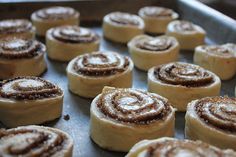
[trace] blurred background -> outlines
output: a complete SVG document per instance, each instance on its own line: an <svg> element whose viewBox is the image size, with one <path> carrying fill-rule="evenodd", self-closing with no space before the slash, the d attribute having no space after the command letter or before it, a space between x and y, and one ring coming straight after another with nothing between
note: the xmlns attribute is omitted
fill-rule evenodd
<svg viewBox="0 0 236 157"><path fill-rule="evenodd" d="M236 0L198 0L217 10L223 13L228 16L229 16L234 19L236 19Z"/></svg>
<svg viewBox="0 0 236 157"><path fill-rule="evenodd" d="M197 0L200 1L205 4L221 12L228 16L229 16L234 19L236 19L236 0ZM40 1L55 1L53 2L60 1L68 1L66 0L0 0L0 2L7 3L17 2L21 2L25 1L23 2ZM83 1L87 1L85 0L80 0ZM91 0L86 0L89 1ZM135 3L135 0L134 1Z"/></svg>

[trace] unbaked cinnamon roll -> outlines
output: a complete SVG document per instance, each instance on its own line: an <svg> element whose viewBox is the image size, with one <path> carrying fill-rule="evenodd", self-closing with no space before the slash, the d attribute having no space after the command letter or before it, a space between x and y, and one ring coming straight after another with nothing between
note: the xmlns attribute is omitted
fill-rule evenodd
<svg viewBox="0 0 236 157"><path fill-rule="evenodd" d="M177 20L170 22L167 27L166 34L174 37L179 41L181 49L192 50L197 46L205 44L204 43L204 42L206 34L204 29L199 26L192 23L188 21L182 21Z"/></svg>
<svg viewBox="0 0 236 157"><path fill-rule="evenodd" d="M57 86L41 78L37 77L16 77L16 78L5 80L1 82L0 89L0 120L5 126L10 127L14 127L23 125L38 124L53 120L60 117L62 111L63 97L63 93L61 89Z"/></svg>
<svg viewBox="0 0 236 157"><path fill-rule="evenodd" d="M171 9L162 7L151 6L147 6L140 9L138 13L140 17L144 20L145 24L145 32L153 34L156 34L165 33L168 23L172 21L177 19L179 16L178 14Z"/></svg>
<svg viewBox="0 0 236 157"><path fill-rule="evenodd" d="M61 61L69 61L77 56L85 53L89 53L98 50L100 41L99 37L96 33L89 29L76 26L71 26L67 25L69 26L61 26L53 28L47 31L46 38L47 51L48 55L51 59L53 59Z"/></svg>
<svg viewBox="0 0 236 157"><path fill-rule="evenodd" d="M13 37L26 39L30 39L34 38L35 34L35 27L33 27L32 23L26 19L9 19L5 20L1 20L0 23L0 40L3 40L7 38L13 38Z"/></svg>
<svg viewBox="0 0 236 157"><path fill-rule="evenodd" d="M53 27L64 25L79 25L79 19L80 15L79 12L74 9L69 7L54 6L52 7L44 8L36 11L31 15L31 19L33 23L33 24L36 28L36 34L40 36L45 36L47 30Z"/></svg>
<svg viewBox="0 0 236 157"><path fill-rule="evenodd" d="M140 35L135 37L128 43L128 45L129 51L131 55L131 57L136 67L138 68L146 71L152 67L155 66L175 61L178 59L179 49L179 45L178 41L174 38L169 36L163 36L153 37L145 35Z"/></svg>
<svg viewBox="0 0 236 157"><path fill-rule="evenodd" d="M188 103L193 100L201 98L208 96L216 96L220 94L221 81L218 76L211 72L204 69L199 66L192 64L180 62L174 62L172 63L166 64L159 66L151 68L148 72L148 91L156 93L167 98L173 105L175 107L180 111L185 111Z"/></svg>
<svg viewBox="0 0 236 157"><path fill-rule="evenodd" d="M207 45L199 46L195 48L194 59L194 63L195 63L213 72L219 76L222 80L227 80L232 78L236 73L236 45L234 44L225 44L223 45Z"/></svg>
<svg viewBox="0 0 236 157"><path fill-rule="evenodd" d="M45 46L42 43L35 40L28 40L16 38L12 39L10 38L1 42L0 43L0 79L7 79L19 76L38 76L42 74L48 68L44 59L44 55L46 50Z"/></svg>
<svg viewBox="0 0 236 157"><path fill-rule="evenodd" d="M119 88L104 87L103 92L94 99L91 105L90 114L91 121L90 122L90 129L91 137L96 144L103 148L110 150L127 152L133 145L141 140L146 139L152 139L161 137L166 136L174 136L175 111L176 110L172 108L168 100L156 94L128 88L123 89Z"/></svg>
<svg viewBox="0 0 236 157"><path fill-rule="evenodd" d="M185 132L186 137L190 139L196 140L198 139L221 148L231 148L236 150L236 98L223 97L217 96L219 97L207 97L199 100L195 100L188 104L188 107L185 118L186 119Z"/></svg>
<svg viewBox="0 0 236 157"><path fill-rule="evenodd" d="M43 157L72 157L73 144L73 140L72 139L68 134L58 129L54 128L39 126L29 125L31 126L25 126L9 129L8 130L2 129L0 131L0 155L6 157L4 156L13 157L20 157L18 156L25 157L34 157L38 156Z"/></svg>
<svg viewBox="0 0 236 157"><path fill-rule="evenodd" d="M79 56L75 58L68 64L67 71L67 75L69 83L69 89L74 93L80 96L84 97L93 98L102 92L103 86L108 86L124 88L132 87L132 78L133 62L129 58L114 52L106 52L108 53L100 52L94 52L92 53L86 54Z"/></svg>
<svg viewBox="0 0 236 157"><path fill-rule="evenodd" d="M120 12L112 12L104 17L103 20L103 33L104 37L112 41L122 43L126 43L130 41L131 39L137 35L143 34L144 28L144 22L139 16L132 14Z"/></svg>
<svg viewBox="0 0 236 157"><path fill-rule="evenodd" d="M126 156L127 157L234 157L236 156L236 152L232 150L226 149L228 150L223 150L203 142L199 141L184 140L180 140L172 138L159 138L161 139L149 140L144 140L140 142L133 146L133 147Z"/></svg>

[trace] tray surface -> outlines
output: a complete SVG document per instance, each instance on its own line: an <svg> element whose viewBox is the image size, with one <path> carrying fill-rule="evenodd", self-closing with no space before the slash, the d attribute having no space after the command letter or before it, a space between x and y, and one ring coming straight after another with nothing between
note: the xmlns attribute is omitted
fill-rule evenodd
<svg viewBox="0 0 236 157"><path fill-rule="evenodd" d="M71 93L68 89L67 84L66 70L67 63L59 62L50 60L46 57L48 65L48 71L42 76L45 78L59 85L64 91L65 96L64 101L63 115L67 114L71 117L69 121L64 120L63 116L58 120L56 120L47 124L46 125L62 129L68 133L73 137L75 143L74 148L74 156L103 157L113 156L116 157L120 157L125 155L125 153L112 152L104 150L100 148L91 140L89 135L90 105L92 99L88 99L80 97ZM100 50L109 53L109 51L113 51L118 52L123 55L129 56L127 46L111 42L101 38ZM134 68L133 75L133 88L147 90L147 76L146 72ZM182 139L184 138L184 117L185 113L181 113L177 112L176 117L175 137ZM228 81L223 81L222 86L221 95L226 95L233 96L234 91L234 87L236 80L236 76L234 78ZM192 63L193 55L193 51L180 51L179 61L185 62ZM102 29L99 27L89 27L99 34L102 38ZM209 44L214 44L209 38L205 41Z"/></svg>
<svg viewBox="0 0 236 157"><path fill-rule="evenodd" d="M67 63L54 61L49 59L45 56L47 63L48 67L47 71L42 77L55 83L59 85L63 89L65 97L64 98L64 103L62 117L49 123L44 124L44 125L53 127L58 128L66 132L71 135L74 140L74 149L73 156L75 157L79 156L84 157L109 157L111 156L116 157L120 157L125 155L126 153L113 152L104 150L100 148L90 139L89 132L90 108L90 104L93 99L86 99L73 94L68 90L68 84L66 75L66 71ZM97 26L92 26L91 29L98 33L101 37L101 41L100 50L108 52L113 51L117 52L121 54L129 56L128 50L126 45L124 45L113 43L102 38L102 31L101 27ZM147 73L138 69L134 68L133 75L133 88L147 90ZM181 113L177 112L176 116L175 137L180 138L180 139L184 138L184 117L185 113ZM222 81L221 95L225 95L234 96L234 89L236 81L236 75L233 79L226 81ZM191 63L193 62L193 51L180 51L179 61ZM206 44L217 44L208 38L206 40ZM70 116L70 120L64 120L63 116L68 114Z"/></svg>

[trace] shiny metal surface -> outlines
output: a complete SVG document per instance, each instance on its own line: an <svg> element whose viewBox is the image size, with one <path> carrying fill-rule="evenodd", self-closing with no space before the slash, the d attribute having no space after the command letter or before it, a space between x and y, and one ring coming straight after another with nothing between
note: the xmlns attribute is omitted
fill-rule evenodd
<svg viewBox="0 0 236 157"><path fill-rule="evenodd" d="M74 157L79 157L77 156L86 157L120 157L125 155L125 153L122 153L107 151L100 148L94 143L92 141L89 136L90 104L93 99L86 99L75 95L69 92L67 85L66 69L67 63L59 62L50 60L46 57L47 62L48 66L48 70L42 77L51 81L59 85L63 90L65 95L64 100L63 113L61 118L49 123L45 124L44 125L58 128L69 133L73 137L74 141ZM179 9L177 10L184 19L194 19L194 23L201 25L208 30L212 29L209 38L205 41L209 44L220 43L226 42L223 40L227 39L228 32L219 32L215 28L217 27L207 28L207 26L211 26L217 23L213 22L218 22L218 27L225 28L222 30L227 30L229 24L226 24L222 18L220 22L217 20L224 17L217 17L216 21L205 21L209 17L214 18L214 12L209 14L205 11L198 8L190 8L195 6L187 5L183 0L179 0L177 4L179 6L171 6ZM110 42L103 39L102 38L100 50L105 51L114 51L124 55L129 55L126 45L122 45ZM146 90L147 86L147 76L146 72L141 71L135 68L133 74L133 87ZM176 132L175 137L180 138L184 138L184 117L185 113L176 113ZM222 86L221 95L225 95L234 96L234 88L236 84L236 75L234 78L228 81L223 81ZM192 63L193 57L193 52L189 51L181 51L179 59L180 61ZM102 37L102 31L100 26L93 26L88 28L90 28L97 32ZM227 41L235 42L235 36L231 36ZM65 115L69 115L71 119L66 120L62 117ZM197 14L192 12L198 10L198 17L193 16ZM235 34L236 32L230 27L231 33ZM217 35L217 33L221 33L221 36Z"/></svg>

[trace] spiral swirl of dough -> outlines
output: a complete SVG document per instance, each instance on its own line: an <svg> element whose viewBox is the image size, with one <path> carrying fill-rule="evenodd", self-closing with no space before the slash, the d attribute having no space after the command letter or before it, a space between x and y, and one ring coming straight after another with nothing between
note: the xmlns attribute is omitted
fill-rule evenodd
<svg viewBox="0 0 236 157"><path fill-rule="evenodd" d="M130 63L130 59L127 58L129 57L125 57L113 52L105 53L98 52L94 52L92 53L83 55L79 57L78 58L74 64L74 70L78 73L87 76L108 76L113 75L124 72L128 67Z"/></svg>
<svg viewBox="0 0 236 157"><path fill-rule="evenodd" d="M38 99L49 98L62 95L63 93L61 89L57 86L41 78L37 77L33 77L27 76L29 77L19 77L3 81L0 86L0 97L4 98L20 100L34 100Z"/></svg>
<svg viewBox="0 0 236 157"><path fill-rule="evenodd" d="M168 116L173 110L173 109L166 99L155 94L151 93L144 92L139 90L131 89L127 88L129 89L123 89L109 90L105 92L102 93L97 102L97 106L103 114L112 119L116 121L125 122L123 123L143 124L147 124L156 121L161 120L165 120Z"/></svg>
<svg viewBox="0 0 236 157"><path fill-rule="evenodd" d="M127 13L118 12L114 12L109 14L109 19L113 22L117 24L124 25L131 25L135 26L140 24L138 17L138 16Z"/></svg>
<svg viewBox="0 0 236 157"><path fill-rule="evenodd" d="M44 45L44 44L35 40L28 40L16 38L14 39L8 39L0 43L0 58L14 59L25 58L31 58L36 56L42 53L45 53L46 49Z"/></svg>
<svg viewBox="0 0 236 157"><path fill-rule="evenodd" d="M98 40L98 35L91 31L91 30L84 28L83 28L76 26L61 26L59 27L53 28L51 32L53 37L58 40L63 42L74 43L90 43L95 41Z"/></svg>
<svg viewBox="0 0 236 157"><path fill-rule="evenodd" d="M201 46L201 47L205 52L210 54L213 55L219 56L230 57L235 57L236 59L236 53L233 51L236 51L236 50L233 50L233 45L235 44L226 44L222 45L215 45Z"/></svg>
<svg viewBox="0 0 236 157"><path fill-rule="evenodd" d="M1 128L0 133L0 149L1 155L6 156L25 156L29 157L42 156L65 156L65 154L71 154L69 153L71 150L73 145L72 140L68 135L61 131L57 129L47 127L37 126L22 126L24 127L20 127L6 130Z"/></svg>
<svg viewBox="0 0 236 157"><path fill-rule="evenodd" d="M154 73L155 77L165 83L170 84L177 85L181 85L191 87L202 86L207 85L213 82L214 80L212 74L207 71L199 66L191 64L179 62L173 62L175 63L171 63L160 66L155 68Z"/></svg>
<svg viewBox="0 0 236 157"><path fill-rule="evenodd" d="M205 143L198 141L183 140L171 139L168 138L164 140L161 140L164 138L162 138L151 144L146 148L145 157L177 157L186 156L203 157L207 157L211 156L218 157L223 157L232 156L236 154L233 151L229 150L221 150L215 147L209 145Z"/></svg>
<svg viewBox="0 0 236 157"><path fill-rule="evenodd" d="M173 44L173 40L171 38L165 37L157 37L155 38L143 38L138 41L137 40L136 46L141 49L152 51L161 51L168 50Z"/></svg>
<svg viewBox="0 0 236 157"><path fill-rule="evenodd" d="M18 33L22 33L25 32L30 31L33 27L31 22L25 19L10 19L8 20L4 20L0 21L0 34Z"/></svg>
<svg viewBox="0 0 236 157"><path fill-rule="evenodd" d="M145 7L141 9L139 13L141 16L156 17L171 17L173 14L173 10L167 8L159 7Z"/></svg>
<svg viewBox="0 0 236 157"><path fill-rule="evenodd" d="M197 101L194 105L195 112L202 121L211 127L212 127L225 131L236 133L236 100L235 98L223 97L206 97L208 98L204 98Z"/></svg>
<svg viewBox="0 0 236 157"><path fill-rule="evenodd" d="M180 32L195 32L196 30L193 23L192 23L188 21L180 21L176 22L174 26L173 26L175 30L175 31Z"/></svg>
<svg viewBox="0 0 236 157"><path fill-rule="evenodd" d="M63 7L55 6L57 7L52 7L46 8L39 10L36 12L36 16L41 19L48 20L50 20L65 19L73 17L78 16L79 13L72 8L68 7Z"/></svg>

